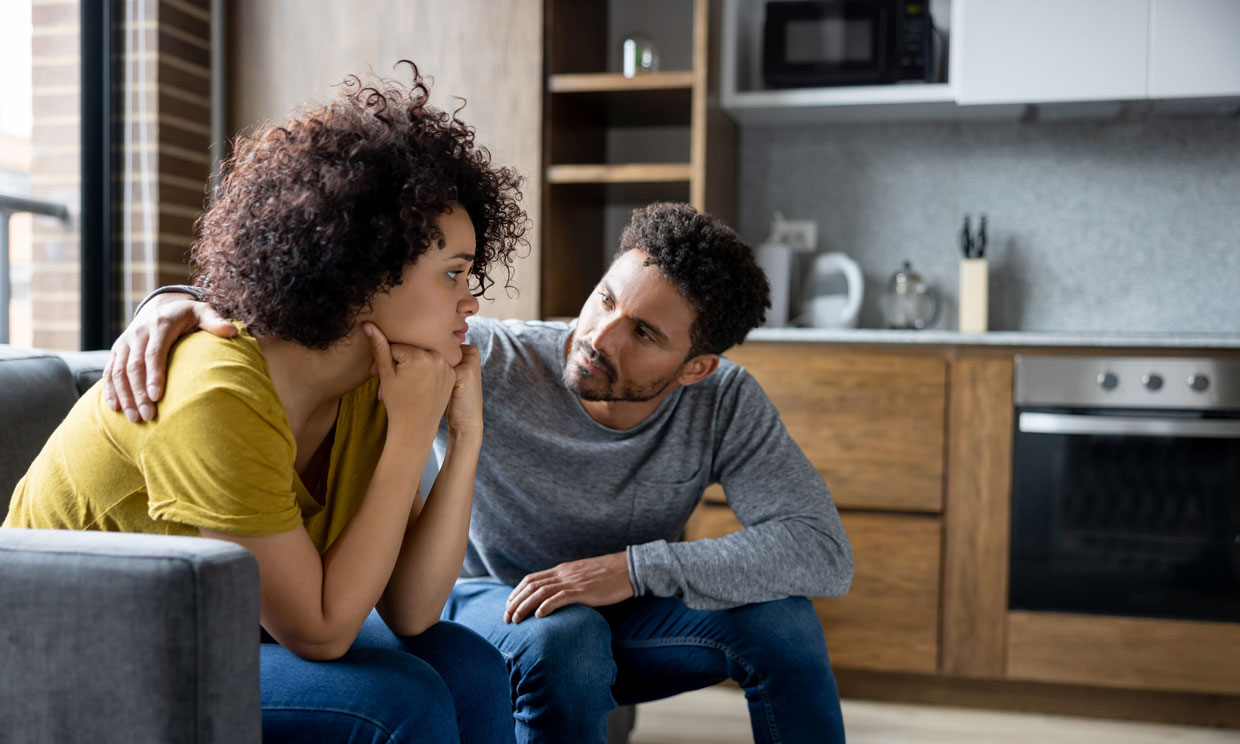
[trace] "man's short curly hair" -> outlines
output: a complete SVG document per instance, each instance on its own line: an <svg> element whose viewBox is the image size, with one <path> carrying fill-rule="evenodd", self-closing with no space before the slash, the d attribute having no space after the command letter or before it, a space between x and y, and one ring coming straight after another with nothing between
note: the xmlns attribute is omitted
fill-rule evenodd
<svg viewBox="0 0 1240 744"><path fill-rule="evenodd" d="M444 239L435 219L458 204L468 213L476 233L476 258L470 272L475 295L482 295L493 283L488 274L498 263L508 270L505 287L511 283L513 254L523 239L528 220L519 205L522 177L512 169L492 165L489 150L474 143L474 130L450 114L428 105L429 87L411 62L411 85L381 79L368 83L349 75L334 101L302 112L281 126L268 124L236 140L234 154L225 162L215 200L198 222L199 234L190 255L206 300L223 316L243 321L252 332L278 337L314 349L325 349L351 332L357 316L376 295L400 283L404 269Z"/></svg>
<svg viewBox="0 0 1240 744"><path fill-rule="evenodd" d="M634 210L631 220L621 234L619 255L636 248L648 255L643 265L652 265L677 288L698 313L691 331L693 348L689 356L704 353L721 353L744 340L748 332L765 321L765 310L770 307L770 289L766 276L755 260L753 251L737 233L710 215L701 213L688 204L660 202Z"/></svg>

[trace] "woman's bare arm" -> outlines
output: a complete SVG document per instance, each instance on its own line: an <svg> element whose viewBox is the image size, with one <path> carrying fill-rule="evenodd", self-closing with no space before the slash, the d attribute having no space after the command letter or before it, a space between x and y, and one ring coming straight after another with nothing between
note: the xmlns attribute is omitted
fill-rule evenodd
<svg viewBox="0 0 1240 744"><path fill-rule="evenodd" d="M463 345L463 359L455 368L456 378L446 416L451 437L446 456L424 508L411 511L402 548L390 581L378 608L387 625L398 635L417 635L436 623L459 574L466 549L476 470L483 435L480 357L477 348Z"/></svg>
<svg viewBox="0 0 1240 744"><path fill-rule="evenodd" d="M347 651L368 614L376 606L390 578L405 538L407 518L416 507L416 484L455 381L455 373L439 354L409 346L390 346L378 330L368 325L388 418L388 431L383 451L362 502L338 538L321 558L303 526L275 536L243 537L202 529L202 535L238 543L254 554L259 564L262 624L281 645L309 660L336 659Z"/></svg>

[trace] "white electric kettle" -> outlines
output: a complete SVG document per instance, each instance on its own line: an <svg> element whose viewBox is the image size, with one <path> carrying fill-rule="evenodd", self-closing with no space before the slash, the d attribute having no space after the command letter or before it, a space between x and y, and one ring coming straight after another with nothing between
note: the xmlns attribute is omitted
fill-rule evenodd
<svg viewBox="0 0 1240 744"><path fill-rule="evenodd" d="M864 293L864 280L859 265L844 253L833 252L819 255L815 258L807 280L803 296L806 304L806 316L812 326L820 328L839 329L856 327ZM839 292L839 277L843 277L844 293Z"/></svg>

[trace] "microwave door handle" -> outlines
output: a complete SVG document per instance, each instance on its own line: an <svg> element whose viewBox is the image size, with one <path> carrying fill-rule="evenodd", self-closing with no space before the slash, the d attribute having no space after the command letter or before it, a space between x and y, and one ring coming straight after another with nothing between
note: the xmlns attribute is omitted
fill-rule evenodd
<svg viewBox="0 0 1240 744"><path fill-rule="evenodd" d="M1075 414L1060 414L1029 412L1021 412L1018 419L1018 430L1023 433L1144 436L1171 436L1193 438L1240 438L1240 420L1144 418Z"/></svg>

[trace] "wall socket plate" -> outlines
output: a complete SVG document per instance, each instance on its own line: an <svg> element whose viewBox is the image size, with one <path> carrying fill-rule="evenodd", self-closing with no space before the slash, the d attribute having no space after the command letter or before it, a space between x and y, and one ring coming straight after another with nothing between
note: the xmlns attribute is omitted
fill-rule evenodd
<svg viewBox="0 0 1240 744"><path fill-rule="evenodd" d="M780 241L793 250L811 252L817 249L817 222L813 220L784 220L780 226Z"/></svg>

